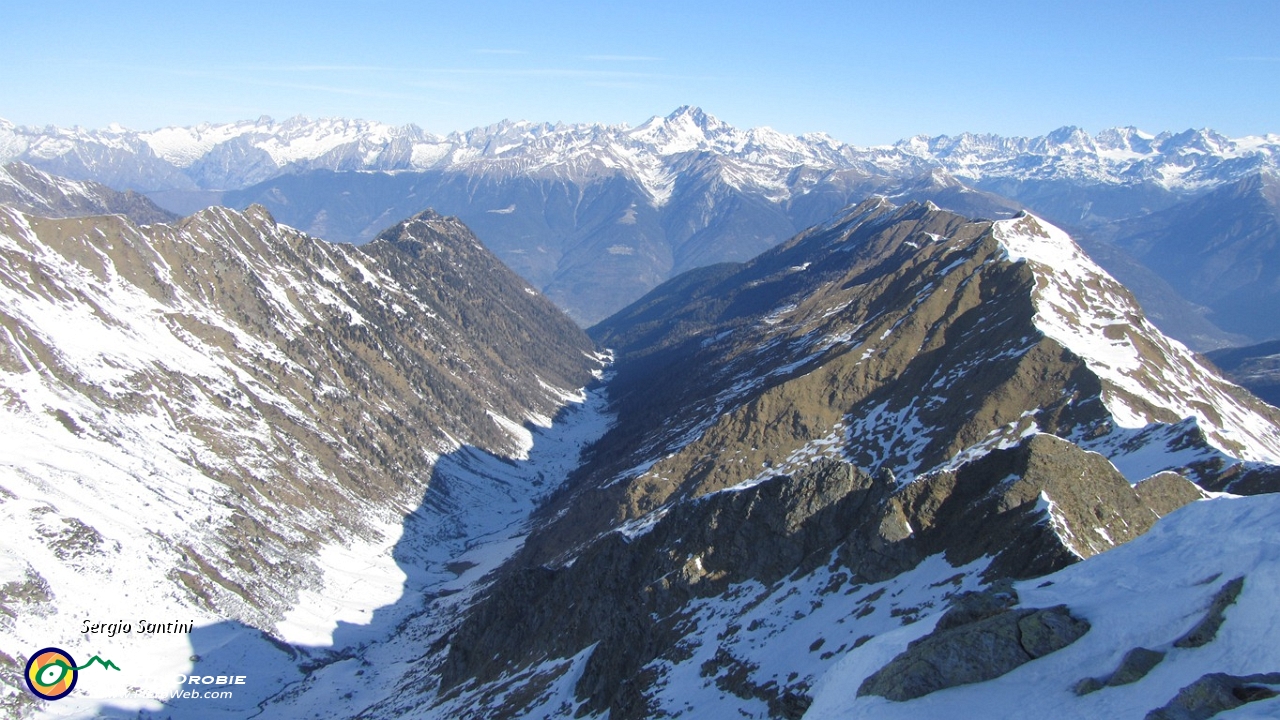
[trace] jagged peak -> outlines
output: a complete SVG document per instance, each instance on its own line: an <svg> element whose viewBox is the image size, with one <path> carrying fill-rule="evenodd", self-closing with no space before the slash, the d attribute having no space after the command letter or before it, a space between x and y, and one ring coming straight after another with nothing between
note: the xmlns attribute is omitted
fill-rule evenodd
<svg viewBox="0 0 1280 720"><path fill-rule="evenodd" d="M1152 149L1152 144L1157 137L1134 126L1123 126L1104 129L1095 136L1095 142L1100 149L1109 150L1125 150L1149 153Z"/></svg>
<svg viewBox="0 0 1280 720"><path fill-rule="evenodd" d="M1174 150L1187 149L1220 154L1236 144L1232 140L1207 127L1200 129L1188 129L1182 132L1170 135L1162 145L1162 149L1166 148Z"/></svg>
<svg viewBox="0 0 1280 720"><path fill-rule="evenodd" d="M276 225L278 224L271 212L263 205L259 203L252 203L244 211L245 216L270 225Z"/></svg>
<svg viewBox="0 0 1280 720"><path fill-rule="evenodd" d="M1077 140L1081 138L1088 138L1090 137L1084 130L1077 126L1073 125L1066 125L1058 128L1047 134L1046 138L1055 142L1064 142Z"/></svg>
<svg viewBox="0 0 1280 720"><path fill-rule="evenodd" d="M897 209L888 217L887 222L894 222L902 220L919 218L931 213L939 210L938 206L930 201L922 202L913 200L897 207Z"/></svg>
<svg viewBox="0 0 1280 720"><path fill-rule="evenodd" d="M722 124L719 120L708 114L701 108L697 106L687 105L682 105L675 110L666 117L667 122L678 122L686 119L696 125L705 129L709 126Z"/></svg>
<svg viewBox="0 0 1280 720"><path fill-rule="evenodd" d="M403 221L398 224L407 225L417 222L430 224L457 219L450 216L443 215L433 208L428 208L420 212Z"/></svg>
<svg viewBox="0 0 1280 720"><path fill-rule="evenodd" d="M701 108L696 106L686 104L678 107L666 116L667 121L673 121L683 116L694 115L700 115L704 113Z"/></svg>
<svg viewBox="0 0 1280 720"><path fill-rule="evenodd" d="M708 143L724 135L740 132L697 107L686 105L680 107L665 117L655 116L633 130L625 132L633 139L654 145L659 154L664 155L706 149Z"/></svg>
<svg viewBox="0 0 1280 720"><path fill-rule="evenodd" d="M199 210L183 219L181 223L183 226L205 224L221 221L248 218L254 205L250 205L243 211L219 205L213 205Z"/></svg>
<svg viewBox="0 0 1280 720"><path fill-rule="evenodd" d="M441 214L432 208L428 208L398 223L379 234L374 242L383 241L398 243L420 244L425 242L438 243L439 238L433 236L460 236L473 245L480 246L470 228L457 217Z"/></svg>

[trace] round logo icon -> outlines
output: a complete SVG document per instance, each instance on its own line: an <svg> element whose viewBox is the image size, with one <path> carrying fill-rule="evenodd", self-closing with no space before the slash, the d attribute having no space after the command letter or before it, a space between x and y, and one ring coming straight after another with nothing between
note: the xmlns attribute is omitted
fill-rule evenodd
<svg viewBox="0 0 1280 720"><path fill-rule="evenodd" d="M59 648L50 647L38 651L31 656L26 666L25 676L26 684L32 693L41 698L48 700L57 700L67 695L74 689L78 676L78 671L70 655Z"/></svg>

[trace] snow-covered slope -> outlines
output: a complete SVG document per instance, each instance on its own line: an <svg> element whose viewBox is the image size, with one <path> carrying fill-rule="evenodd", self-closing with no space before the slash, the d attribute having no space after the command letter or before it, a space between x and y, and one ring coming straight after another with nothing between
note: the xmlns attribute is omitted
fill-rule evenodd
<svg viewBox="0 0 1280 720"><path fill-rule="evenodd" d="M1239 388L1228 382L1179 342L1167 338L1148 322L1131 294L1086 256L1079 246L1063 231L1029 214L1016 219L994 222L993 233L1011 260L1027 262L1036 274L1034 325L1043 333L1082 358L1103 383L1102 398L1116 425L1115 434L1131 436L1155 423L1177 423L1187 419L1215 446L1230 456L1249 461L1280 465L1280 427L1241 401ZM1081 441L1088 447L1109 446L1113 457L1126 441L1112 436ZM1152 472L1152 468L1142 468L1136 480Z"/></svg>
<svg viewBox="0 0 1280 720"><path fill-rule="evenodd" d="M1142 718L1170 703L1180 692L1208 674L1223 673L1239 678L1260 674L1275 674L1280 666L1280 628L1272 621L1275 595L1280 589L1280 567L1274 549L1279 542L1280 496L1268 495L1243 498L1224 498L1193 503L1164 518L1145 535L1125 545L1042 578L1015 584L1019 607L1040 608L1064 605L1092 626L1084 636L1066 648L1026 664L996 679L948 688L904 703L858 694L862 682L915 640L929 633L942 613L932 613L843 654L814 686L814 703L804 716L807 720L982 717L995 718ZM1201 692L1199 713L1166 717L1280 717L1280 700L1270 699L1275 693L1254 693L1259 700L1234 712L1222 712L1241 704L1228 685L1222 693ZM1074 689L1083 679L1109 676L1135 647L1164 653L1163 659L1146 675L1127 684L1114 684L1080 696ZM1219 589L1236 578L1243 578L1243 589L1228 607L1212 641L1198 647L1174 645L1206 616ZM1280 675L1270 679L1236 680L1235 686L1276 688ZM1213 706L1221 697L1229 704Z"/></svg>
<svg viewBox="0 0 1280 720"><path fill-rule="evenodd" d="M139 224L174 221L177 216L159 208L144 196L133 192L122 193L92 181L75 181L42 172L24 163L12 162L0 168L0 203L41 217L70 217L105 214L122 214Z"/></svg>
<svg viewBox="0 0 1280 720"><path fill-rule="evenodd" d="M547 426L599 366L588 341L565 316L494 259L458 221L423 213L362 248L324 243L277 223L259 206L240 212L214 207L173 225L136 226L119 215L53 221L0 206L0 525L0 671L7 685L20 688L21 657L49 644L114 660L123 670L110 691L165 689L190 664L191 640L207 628L311 642L329 636L337 622L365 622L374 608L395 602L415 548L393 556L409 516L431 518L468 497L467 485L442 481L438 465L467 457L519 457L527 451L531 426ZM555 485L517 476L473 489L508 515L526 513L533 497ZM130 623L135 631L123 637L81 632L83 621ZM142 622L195 624L194 634L142 635ZM435 539L473 535L456 520L438 521ZM24 692L2 698L8 714L34 701Z"/></svg>

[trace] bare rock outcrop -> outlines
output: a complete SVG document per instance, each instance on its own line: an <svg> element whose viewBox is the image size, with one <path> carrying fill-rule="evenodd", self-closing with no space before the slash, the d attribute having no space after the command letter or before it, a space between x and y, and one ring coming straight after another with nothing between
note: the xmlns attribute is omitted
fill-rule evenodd
<svg viewBox="0 0 1280 720"><path fill-rule="evenodd" d="M858 696L875 695L896 701L915 699L936 691L959 685L980 682L999 677L1026 663L1066 647L1084 635L1090 628L1088 621L1073 616L1064 605L1049 608L1008 610L974 622L934 632L916 641L884 667L866 679L858 690Z"/></svg>
<svg viewBox="0 0 1280 720"><path fill-rule="evenodd" d="M1224 711L1239 707L1247 703L1271 698L1277 695L1276 686L1280 686L1280 672L1239 676L1222 673L1206 674L1193 683L1181 689L1169 703L1147 714L1145 720L1206 720Z"/></svg>

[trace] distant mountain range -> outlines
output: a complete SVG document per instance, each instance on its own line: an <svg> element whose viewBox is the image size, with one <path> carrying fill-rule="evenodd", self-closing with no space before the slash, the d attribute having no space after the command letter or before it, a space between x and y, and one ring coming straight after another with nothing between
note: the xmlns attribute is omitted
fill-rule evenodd
<svg viewBox="0 0 1280 720"><path fill-rule="evenodd" d="M806 179L790 177L794 168L826 168L908 178L938 167L966 181L1069 181L1116 185L1153 184L1167 190L1190 190L1210 186L1276 165L1280 157L1280 135L1228 139L1208 129L1153 135L1131 127L1107 129L1093 136L1071 126L1034 138L965 133L957 136L918 136L887 146L860 148L819 133L790 136L765 128L738 130L695 107L684 106L665 117L656 116L638 126L509 122L439 136L412 125L396 126L361 120L291 118L281 123L268 118L230 124L134 131L115 126L99 130L21 127L0 120L0 157L23 160L73 178L91 177L107 184L145 191L193 189L218 190L239 189L282 174L313 170L388 172L454 169L472 174L541 176L576 180L623 173L637 179L656 206L670 199L691 155L704 154L726 159L723 175L732 186L757 188L777 201L803 190Z"/></svg>
<svg viewBox="0 0 1280 720"><path fill-rule="evenodd" d="M19 127L0 120L0 160L19 160L50 173L144 193L165 208L183 215L214 203L241 208L260 203L281 221L330 240L364 243L390 224L428 208L462 218L505 262L585 325L597 322L678 272L721 262L747 259L875 193L899 202L927 200L965 215L999 219L1028 208L1076 233L1107 268L1131 283L1164 329L1200 349L1271 339L1280 332L1269 319L1237 319L1231 298L1210 299L1175 271L1129 253L1139 242L1102 246L1123 234L1113 223L1139 233L1142 219L1230 184L1274 176L1280 165L1280 135L1228 139L1208 129L1154 135L1132 128L1109 129L1092 136L1069 126L1035 139L976 134L912 138L887 146L858 148L822 134L790 136L765 128L739 130L696 108L684 107L636 126L510 122L439 136L416 127L347 120L272 119L139 132L116 127L99 130ZM1237 293L1229 282L1215 287L1245 306L1280 307L1275 293L1262 281ZM1224 243L1185 232L1180 245Z"/></svg>

